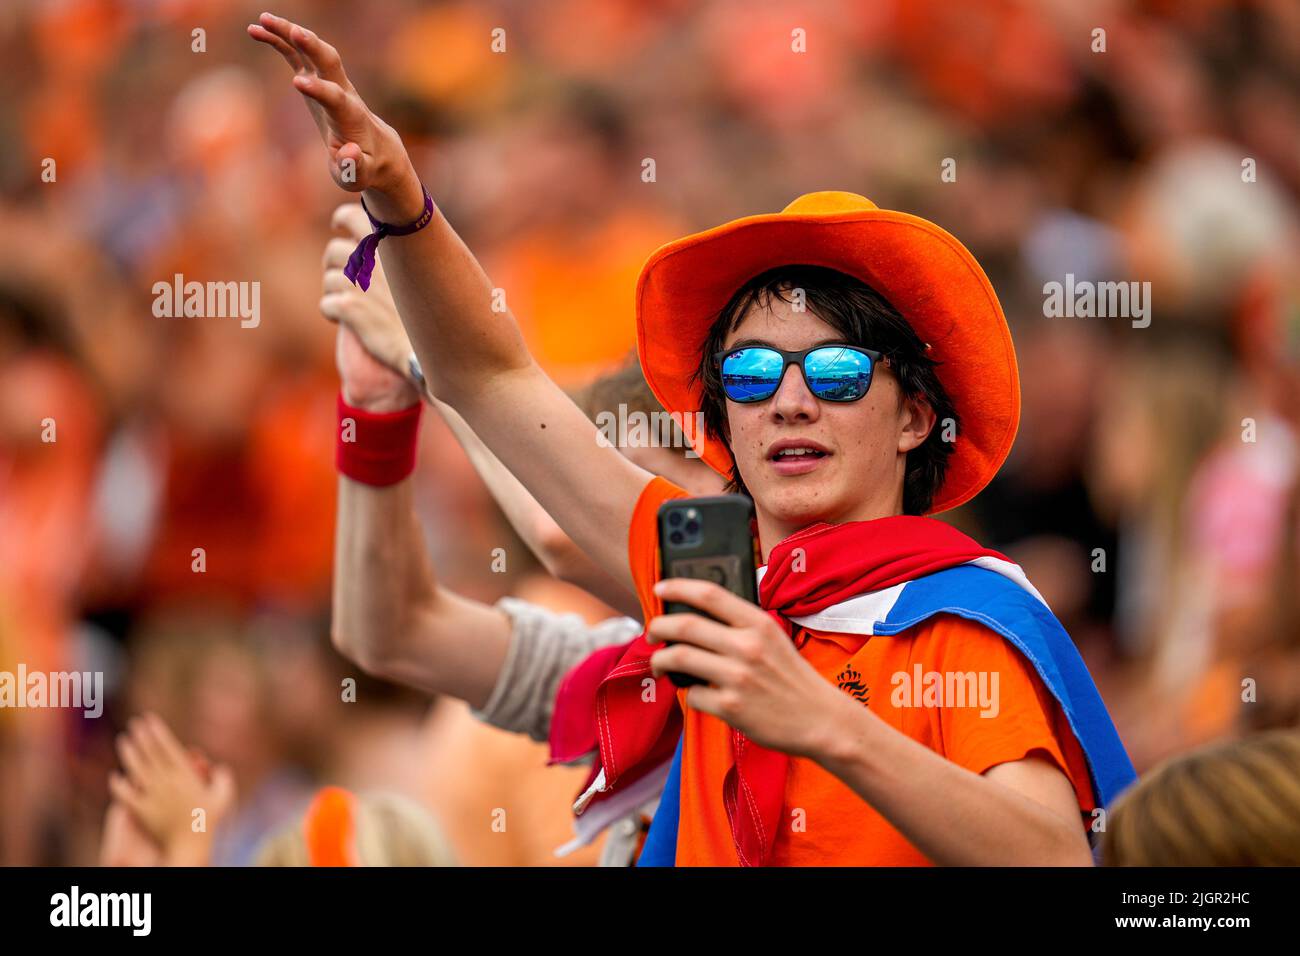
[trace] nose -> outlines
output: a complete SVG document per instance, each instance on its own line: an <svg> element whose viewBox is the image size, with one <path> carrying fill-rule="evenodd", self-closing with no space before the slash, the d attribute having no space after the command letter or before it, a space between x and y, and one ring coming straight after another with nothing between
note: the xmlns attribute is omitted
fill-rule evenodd
<svg viewBox="0 0 1300 956"><path fill-rule="evenodd" d="M794 365L789 365L785 370L779 387L772 400L771 411L774 420L780 422L803 421L812 421L818 417L820 406L818 401L808 388L801 369Z"/></svg>

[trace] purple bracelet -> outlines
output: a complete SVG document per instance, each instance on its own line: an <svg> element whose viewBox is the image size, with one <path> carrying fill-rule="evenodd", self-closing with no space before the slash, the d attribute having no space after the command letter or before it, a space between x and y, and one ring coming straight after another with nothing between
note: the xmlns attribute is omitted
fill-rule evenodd
<svg viewBox="0 0 1300 956"><path fill-rule="evenodd" d="M430 194L422 184L424 199L424 211L415 221L403 226L396 226L381 222L374 217L366 206L362 197L361 204L372 226L373 232L362 239L351 254L343 270L346 277L364 291L368 290L375 263L376 250L380 241L387 236L405 236L421 230L431 222L434 205Z"/></svg>

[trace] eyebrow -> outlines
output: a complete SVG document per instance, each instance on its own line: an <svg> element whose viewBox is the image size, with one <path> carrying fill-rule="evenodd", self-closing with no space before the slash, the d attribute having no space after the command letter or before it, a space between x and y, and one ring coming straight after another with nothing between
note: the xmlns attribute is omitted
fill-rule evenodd
<svg viewBox="0 0 1300 956"><path fill-rule="evenodd" d="M761 347L778 348L775 344L761 339L747 338L738 341L728 348L731 350L752 347ZM816 348L831 345L846 345L850 344L839 338L827 338L814 343L807 348ZM793 352L802 350L789 350Z"/></svg>

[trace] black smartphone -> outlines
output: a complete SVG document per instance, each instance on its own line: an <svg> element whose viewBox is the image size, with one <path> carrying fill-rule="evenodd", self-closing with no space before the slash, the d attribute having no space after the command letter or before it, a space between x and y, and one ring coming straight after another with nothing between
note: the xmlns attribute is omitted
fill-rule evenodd
<svg viewBox="0 0 1300 956"><path fill-rule="evenodd" d="M758 604L756 572L759 561L753 502L747 497L739 494L669 500L661 505L657 514L661 578L692 578L712 581L752 603ZM685 687L706 682L692 675L669 671L668 676L677 687ZM691 606L677 602L664 602L664 613L703 612Z"/></svg>

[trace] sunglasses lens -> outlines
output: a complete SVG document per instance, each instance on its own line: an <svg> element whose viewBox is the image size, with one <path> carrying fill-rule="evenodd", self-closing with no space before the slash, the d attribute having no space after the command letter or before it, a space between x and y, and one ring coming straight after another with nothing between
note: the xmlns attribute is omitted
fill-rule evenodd
<svg viewBox="0 0 1300 956"><path fill-rule="evenodd" d="M810 390L820 399L835 402L847 402L859 400L867 393L872 380L873 366L871 357L863 352L839 346L815 349L805 359L805 371Z"/></svg>
<svg viewBox="0 0 1300 956"><path fill-rule="evenodd" d="M780 353L767 348L742 348L725 355L721 364L721 376L726 396L734 402L743 403L761 401L771 397L779 386L784 368L784 362Z"/></svg>

